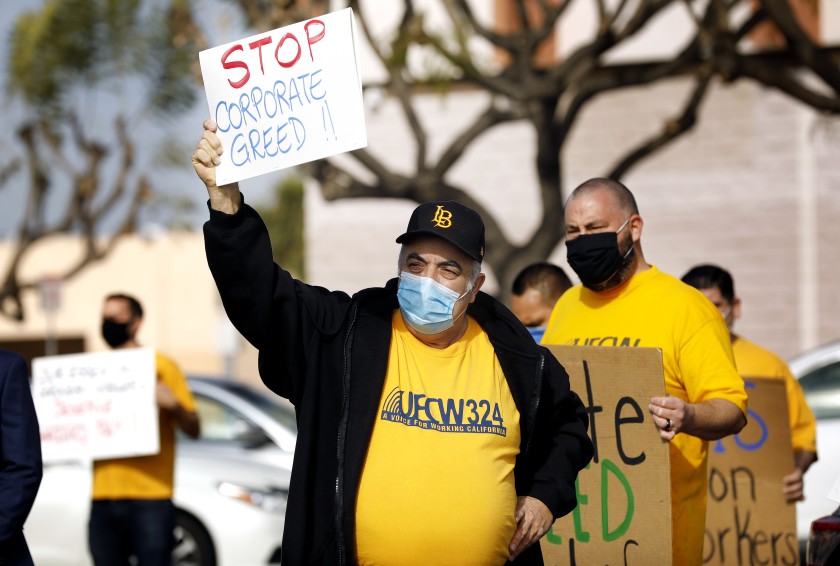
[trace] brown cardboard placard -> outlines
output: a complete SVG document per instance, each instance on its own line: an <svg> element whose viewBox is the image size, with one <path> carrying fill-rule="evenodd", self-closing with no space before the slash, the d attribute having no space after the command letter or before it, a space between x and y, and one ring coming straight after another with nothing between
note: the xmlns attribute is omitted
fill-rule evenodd
<svg viewBox="0 0 840 566"><path fill-rule="evenodd" d="M709 478L703 559L705 565L797 565L799 558L795 506L785 502L782 477L793 471L794 461L790 432L785 384L783 380L762 378L744 378L748 397L748 424L740 433L709 444L708 469Z"/></svg>
<svg viewBox="0 0 840 566"><path fill-rule="evenodd" d="M557 520L541 542L546 565L668 565L672 561L671 540L670 463L668 444L661 440L648 411L649 398L664 395L665 389L661 350L653 348L617 348L553 345L548 347L569 373L572 389L580 396L590 416L590 434L596 449L596 454L589 466L580 473L576 485L579 505L573 512Z"/></svg>

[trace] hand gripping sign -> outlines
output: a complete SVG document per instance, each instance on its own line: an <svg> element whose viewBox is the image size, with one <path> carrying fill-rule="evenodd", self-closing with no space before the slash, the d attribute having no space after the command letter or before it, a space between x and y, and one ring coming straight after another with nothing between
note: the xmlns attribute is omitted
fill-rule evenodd
<svg viewBox="0 0 840 566"><path fill-rule="evenodd" d="M661 349L551 345L550 349L569 374L571 388L581 397L590 419L589 434L595 449L594 460L579 474L575 486L579 505L569 514L557 520L541 542L546 565L556 566L595 565L625 566L669 565L672 560L670 469L669 445L661 440L647 409L650 398L664 393L664 379Z"/></svg>
<svg viewBox="0 0 840 566"><path fill-rule="evenodd" d="M199 52L199 57L211 117L218 125L217 131L225 150L216 171L218 186L367 146L362 93L355 39L355 24L352 10L348 8L336 12Z"/></svg>

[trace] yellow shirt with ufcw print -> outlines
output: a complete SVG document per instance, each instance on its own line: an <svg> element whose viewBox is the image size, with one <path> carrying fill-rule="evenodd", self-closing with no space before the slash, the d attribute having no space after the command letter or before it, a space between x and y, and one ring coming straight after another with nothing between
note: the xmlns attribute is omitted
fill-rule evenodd
<svg viewBox="0 0 840 566"><path fill-rule="evenodd" d="M509 557L508 547L516 528L514 516L516 502L514 467L520 444L519 414L493 348L484 330L470 317L465 335L456 343L442 350L424 345L408 331L398 310L392 318L393 331L385 385L360 483L356 514L356 547L360 566L503 565Z"/></svg>

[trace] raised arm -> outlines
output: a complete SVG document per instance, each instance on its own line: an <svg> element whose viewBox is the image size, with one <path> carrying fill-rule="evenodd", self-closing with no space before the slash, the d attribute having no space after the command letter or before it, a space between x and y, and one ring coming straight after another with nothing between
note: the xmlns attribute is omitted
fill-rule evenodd
<svg viewBox="0 0 840 566"><path fill-rule="evenodd" d="M245 202L237 184L216 187L216 171L223 149L213 122L208 120L202 137L193 153L192 160L195 171L206 187L210 200L210 220L204 225L205 249L209 266L229 319L241 334L260 352L259 365L261 378L269 388L294 402L301 397L305 383L308 349L317 333L331 336L343 324L350 304L350 297L346 294L308 285L295 279L274 261L268 231L258 213Z"/></svg>

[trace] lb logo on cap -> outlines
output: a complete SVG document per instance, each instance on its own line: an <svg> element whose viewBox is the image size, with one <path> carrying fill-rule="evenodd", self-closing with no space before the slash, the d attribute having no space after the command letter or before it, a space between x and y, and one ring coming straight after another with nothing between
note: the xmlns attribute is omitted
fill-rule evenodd
<svg viewBox="0 0 840 566"><path fill-rule="evenodd" d="M432 220L436 227L445 229L452 227L452 213L444 208L443 205L438 205L434 218Z"/></svg>

